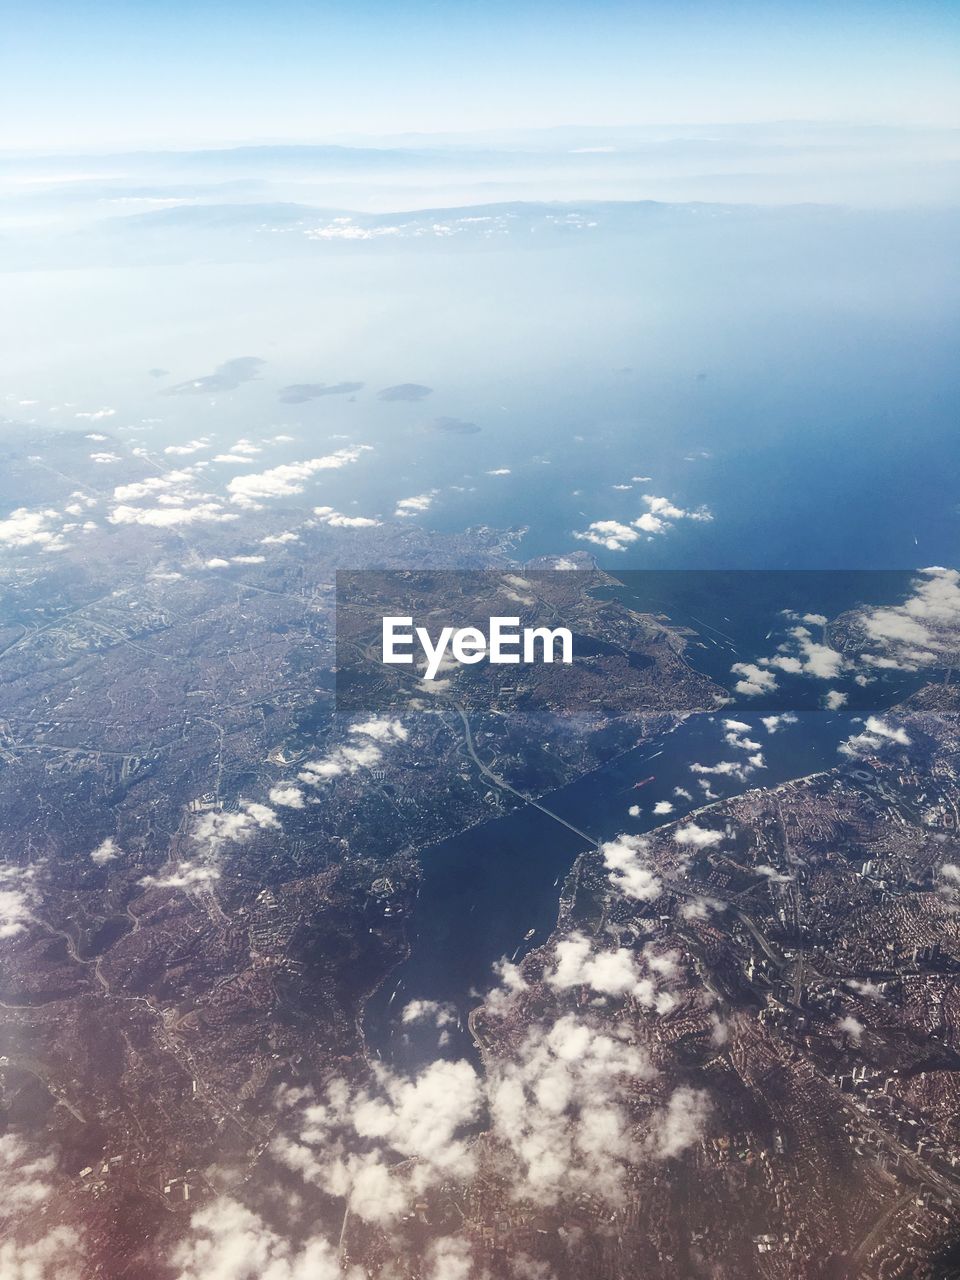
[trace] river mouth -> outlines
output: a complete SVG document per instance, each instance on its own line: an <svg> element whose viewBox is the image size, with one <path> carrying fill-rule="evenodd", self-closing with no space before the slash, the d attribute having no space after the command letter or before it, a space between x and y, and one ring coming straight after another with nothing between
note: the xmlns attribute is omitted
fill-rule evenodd
<svg viewBox="0 0 960 1280"><path fill-rule="evenodd" d="M843 764L838 745L858 729L858 718L900 701L927 677L896 674L881 678L857 706L856 693L841 713L823 710L824 684L817 680L788 691L791 721L772 733L762 721L788 708L782 697L776 707L737 705L719 713L694 713L671 731L625 753L600 768L539 799L542 809L528 805L440 842L422 852L423 878L410 928L408 956L367 1003L363 1021L368 1051L397 1069L414 1071L440 1056L477 1058L466 1022L469 1013L495 981L493 967L503 956L514 960L546 941L555 926L563 882L588 841L563 824L569 823L593 841L608 840L624 832L638 834L755 787L766 788ZM623 586L613 589L635 608L660 612L697 633L686 653L691 664L719 683L728 682L731 663L763 653L775 615L774 601L785 601L777 607L807 610L826 595L833 615L858 604L895 601L909 574L789 575L794 593L776 592L769 575L753 575L749 607L738 610L728 583L698 584L692 575L622 575ZM709 774L709 793L690 766L698 763L710 768L731 755L724 720L733 716L744 725L743 736L761 743L764 766L741 777ZM442 1028L433 1021L403 1021L403 1010L413 1001L433 1001L447 1009ZM829 590L816 588L820 576L829 579Z"/></svg>

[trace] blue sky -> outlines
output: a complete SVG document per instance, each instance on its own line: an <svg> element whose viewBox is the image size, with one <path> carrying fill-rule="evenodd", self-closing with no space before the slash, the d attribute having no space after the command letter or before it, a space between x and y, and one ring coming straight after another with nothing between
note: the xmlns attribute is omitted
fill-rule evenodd
<svg viewBox="0 0 960 1280"><path fill-rule="evenodd" d="M342 135L477 130L583 124L713 123L797 119L903 124L955 125L960 114L960 3L930 0L821 3L817 0L595 0L485 0L351 0L344 2L181 0L33 0L0 0L0 147L84 147L278 140L321 140Z"/></svg>

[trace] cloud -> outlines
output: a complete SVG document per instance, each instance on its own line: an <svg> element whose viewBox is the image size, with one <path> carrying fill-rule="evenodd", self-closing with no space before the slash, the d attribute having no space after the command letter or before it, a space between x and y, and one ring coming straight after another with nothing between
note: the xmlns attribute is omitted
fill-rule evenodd
<svg viewBox="0 0 960 1280"><path fill-rule="evenodd" d="M714 517L705 506L692 511L677 506L667 498L644 493L643 500L648 510L629 524L615 519L605 519L592 522L585 531L573 532L576 539L587 541L611 551L622 551L645 535L649 538L667 533L677 520L686 519L701 522L711 521Z"/></svg>
<svg viewBox="0 0 960 1280"><path fill-rule="evenodd" d="M89 455L91 461L97 464L104 465L113 464L121 461L120 456L115 453L109 452L94 452Z"/></svg>
<svg viewBox="0 0 960 1280"><path fill-rule="evenodd" d="M35 895L32 884L35 874L34 868L17 866L13 864L2 864L0 868L0 940L12 937L22 932L33 918L30 905Z"/></svg>
<svg viewBox="0 0 960 1280"><path fill-rule="evenodd" d="M648 842L641 837L626 834L600 845L600 850L605 866L610 873L608 877L611 884L626 896L639 901L652 901L659 897L664 888L658 876L643 862L643 854L649 847Z"/></svg>
<svg viewBox="0 0 960 1280"><path fill-rule="evenodd" d="M329 506L315 507L314 512L320 523L336 528L366 528L379 527L382 523L378 520L370 517L354 516L348 516L338 512Z"/></svg>
<svg viewBox="0 0 960 1280"><path fill-rule="evenodd" d="M119 503L133 502L174 491L181 500L188 498L205 497L210 496L198 494L193 487L194 473L190 468L165 472L162 476L151 476L142 480L114 487L113 499Z"/></svg>
<svg viewBox="0 0 960 1280"><path fill-rule="evenodd" d="M361 382L341 382L334 384L315 383L309 384L293 384L280 389L279 397L282 402L290 404L302 404L314 399L336 395L351 394L363 389L365 384Z"/></svg>
<svg viewBox="0 0 960 1280"><path fill-rule="evenodd" d="M768 733L773 734L779 731L783 726L797 723L797 717L795 713L789 712L779 713L761 718L761 722Z"/></svg>
<svg viewBox="0 0 960 1280"><path fill-rule="evenodd" d="M17 1240L7 1221L0 1245L0 1277L4 1280L83 1280L88 1273L81 1238L73 1228L60 1225L29 1241ZM40 1209L41 1214L46 1212L55 1188L52 1178L58 1163L53 1155L40 1152L18 1133L8 1130L0 1139L0 1199L3 1205L3 1216Z"/></svg>
<svg viewBox="0 0 960 1280"><path fill-rule="evenodd" d="M398 517L409 517L426 511L431 507L437 491L433 490L422 494L399 500L396 505L394 515Z"/></svg>
<svg viewBox="0 0 960 1280"><path fill-rule="evenodd" d="M21 1243L9 1237L0 1242L0 1276L5 1280L83 1280L88 1274L84 1260L84 1252L79 1235L72 1227L58 1225L36 1240Z"/></svg>
<svg viewBox="0 0 960 1280"><path fill-rule="evenodd" d="M400 401L420 401L432 393L432 388L421 384L411 383L402 383L382 389L377 395L380 400L391 402Z"/></svg>
<svg viewBox="0 0 960 1280"><path fill-rule="evenodd" d="M176 1271L175 1280L364 1280L365 1272L355 1265L341 1270L337 1249L323 1237L314 1235L298 1247L280 1236L260 1217L231 1197L221 1196L195 1213L191 1219L191 1235L174 1248L169 1260Z"/></svg>
<svg viewBox="0 0 960 1280"><path fill-rule="evenodd" d="M23 1137L13 1132L6 1132L0 1139L0 1193L3 1201L4 1213L34 1207L48 1199L53 1193L54 1188L48 1177L55 1170L56 1162L54 1156L38 1154ZM0 1276L5 1278L6 1273L0 1270Z"/></svg>
<svg viewBox="0 0 960 1280"><path fill-rule="evenodd" d="M641 1158L643 1146L635 1134L629 1106L638 1082L650 1079L654 1073L644 1052L627 1038L608 1034L570 1014L549 1023L530 1027L519 1046L507 1058L495 1058L489 1065L488 1094L492 1133L514 1157L519 1167L520 1181L513 1184L515 1196L548 1206L565 1198L588 1194L615 1205L623 1202L630 1169Z"/></svg>
<svg viewBox="0 0 960 1280"><path fill-rule="evenodd" d="M408 739L409 733L400 720L396 718L380 716L361 722L357 722L350 727L349 733L368 737L381 742L402 742Z"/></svg>
<svg viewBox="0 0 960 1280"><path fill-rule="evenodd" d="M838 1021L837 1025L837 1029L847 1036L853 1043L858 1045L861 1041L865 1028L863 1023L851 1015L847 1015Z"/></svg>
<svg viewBox="0 0 960 1280"><path fill-rule="evenodd" d="M865 731L860 734L852 736L839 745L838 751L852 758L873 754L887 742L891 742L904 746L911 745L911 740L904 729L889 725L879 717L869 716L865 723Z"/></svg>
<svg viewBox="0 0 960 1280"><path fill-rule="evenodd" d="M847 979L845 985L851 990L869 999L880 1001L884 999L883 993L879 985L869 980Z"/></svg>
<svg viewBox="0 0 960 1280"><path fill-rule="evenodd" d="M714 765L707 765L697 762L692 763L689 767L692 773L706 777L732 777L743 783L758 769L766 767L762 753L762 744L745 736L744 731L749 730L750 726L741 721L727 719L723 721L725 729L724 742L730 747L748 753L746 760L722 761Z"/></svg>
<svg viewBox="0 0 960 1280"><path fill-rule="evenodd" d="M276 1160L332 1196L347 1200L351 1213L366 1221L387 1225L397 1220L422 1191L451 1179L464 1180L471 1176L475 1167L466 1132L480 1116L483 1098L482 1083L470 1063L440 1060L430 1064L414 1077L401 1076L380 1063L373 1064L371 1084L357 1088L338 1078L329 1082L320 1101L309 1105L294 1117L298 1125L294 1138L281 1131L271 1142L270 1152Z"/></svg>
<svg viewBox="0 0 960 1280"><path fill-rule="evenodd" d="M653 808L654 815L659 816L664 816L673 812L674 807L672 803L665 800L656 802Z"/></svg>
<svg viewBox="0 0 960 1280"><path fill-rule="evenodd" d="M237 518L235 513L225 508L219 499L196 488L195 469L185 468L114 487L113 498L116 504L108 516L108 521L114 525L137 524L163 529L199 523L214 523L227 522ZM137 506L132 504L150 500L151 506Z"/></svg>
<svg viewBox="0 0 960 1280"><path fill-rule="evenodd" d="M511 474L511 469L509 468L502 467L499 468L488 470L486 474L490 476L497 477L506 476Z"/></svg>
<svg viewBox="0 0 960 1280"><path fill-rule="evenodd" d="M300 462L280 465L261 473L239 475L228 481L227 488L233 501L244 506L254 506L257 500L288 496L302 493L307 480L323 470L338 469L355 462L366 452L370 451L370 446L362 445L343 448L329 455Z"/></svg>
<svg viewBox="0 0 960 1280"><path fill-rule="evenodd" d="M723 833L718 831L702 827L693 821L677 828L674 835L675 842L681 845L690 845L696 848L712 847L720 842L723 838Z"/></svg>
<svg viewBox="0 0 960 1280"><path fill-rule="evenodd" d="M755 664L738 662L731 667L731 673L743 677L734 686L736 692L746 696L755 696L777 690L777 681L773 673Z"/></svg>
<svg viewBox="0 0 960 1280"><path fill-rule="evenodd" d="M386 717L374 717L367 721L355 723L349 730L352 735L370 740L358 746L352 745L337 746L321 758L305 762L298 776L300 780L311 786L319 786L329 779L345 774L352 775L362 769L375 767L382 760L383 752L378 744L387 745L405 741L409 733L398 719Z"/></svg>
<svg viewBox="0 0 960 1280"><path fill-rule="evenodd" d="M841 691L831 689L825 695L824 702L825 708L832 711L838 709L845 705L848 700L848 695Z"/></svg>
<svg viewBox="0 0 960 1280"><path fill-rule="evenodd" d="M117 858L121 851L116 841L113 837L106 837L96 848L91 851L90 858L93 863L98 866L103 865Z"/></svg>
<svg viewBox="0 0 960 1280"><path fill-rule="evenodd" d="M723 903L706 897L694 897L685 902L680 909L681 916L684 920L691 921L706 920L712 912L724 911L725 907Z"/></svg>
<svg viewBox="0 0 960 1280"><path fill-rule="evenodd" d="M228 844L247 842L263 831L282 829L278 816L271 807L255 801L241 801L238 809L233 811L216 810L203 813L195 820L190 833L191 840L198 848L200 861L183 860L168 873L159 877L151 875L141 878L140 884L146 887L196 889L219 879L221 874L218 864L220 855Z"/></svg>
<svg viewBox="0 0 960 1280"><path fill-rule="evenodd" d="M611 551L623 551L632 543L639 540L640 534L633 528L618 521L609 519L592 522L585 531L574 531L574 538L592 543Z"/></svg>
<svg viewBox="0 0 960 1280"><path fill-rule="evenodd" d="M76 412L74 417L81 420L100 421L116 415L116 409L107 407L92 411Z"/></svg>
<svg viewBox="0 0 960 1280"><path fill-rule="evenodd" d="M248 840L259 830L280 829L280 823L274 811L268 806L252 801L241 801L237 811L213 811L200 815L193 828L192 839L214 853L226 842L242 842Z"/></svg>
<svg viewBox="0 0 960 1280"><path fill-rule="evenodd" d="M193 506L177 505L144 508L122 505L113 508L107 518L110 523L116 525L134 524L163 529L199 523L213 523L228 522L237 518L236 514L225 510L218 502L203 502Z"/></svg>
<svg viewBox="0 0 960 1280"><path fill-rule="evenodd" d="M234 390L242 384L257 379L264 361L256 357L240 357L229 360L215 368L213 373L165 388L160 394L171 396L224 392Z"/></svg>
<svg viewBox="0 0 960 1280"><path fill-rule="evenodd" d="M176 865L175 869L165 875L157 876L149 875L141 878L139 882L143 887L196 889L220 878L220 872L217 867L207 864L199 864L189 861L181 861Z"/></svg>
<svg viewBox="0 0 960 1280"><path fill-rule="evenodd" d="M700 1140L704 1132L710 1108L705 1091L682 1087L674 1091L665 1107L657 1113L652 1141L653 1148L657 1156L664 1159L674 1157Z"/></svg>
<svg viewBox="0 0 960 1280"><path fill-rule="evenodd" d="M165 455L180 456L188 456L208 448L210 441L206 438L199 438L180 445L171 445L164 448Z"/></svg>
<svg viewBox="0 0 960 1280"><path fill-rule="evenodd" d="M424 1280L471 1280L475 1275L473 1254L469 1241L455 1236L444 1236L431 1242L426 1252L425 1261L426 1269L423 1273Z"/></svg>
<svg viewBox="0 0 960 1280"><path fill-rule="evenodd" d="M714 518L708 508L702 507L693 510L681 508L665 497L643 494L643 500L648 506L647 516L660 523L656 529L652 529L649 524L642 526L638 520L637 525L654 532L661 532L670 527L670 522L683 519L687 519L699 522L709 522Z"/></svg>
<svg viewBox="0 0 960 1280"><path fill-rule="evenodd" d="M44 550L62 550L66 545L60 531L51 527L51 521L60 519L59 513L51 509L32 511L26 508L16 508L5 518L0 520L0 546L18 550L30 547L38 547Z"/></svg>
<svg viewBox="0 0 960 1280"><path fill-rule="evenodd" d="M631 997L643 1007L665 1014L675 1006L675 998L666 991L658 990L656 975L675 976L675 956L668 962L661 957L644 955L649 962L645 970L631 949L623 947L612 950L593 952L589 939L576 932L555 945L556 968L546 976L547 984L561 991L577 987L587 987L596 994L613 997Z"/></svg>
<svg viewBox="0 0 960 1280"><path fill-rule="evenodd" d="M291 784L282 784L272 788L269 792L269 801L274 805L302 810L305 806L305 799L303 791L299 788Z"/></svg>
<svg viewBox="0 0 960 1280"><path fill-rule="evenodd" d="M864 661L877 666L887 665L912 670L944 660L945 655L956 651L958 629L960 625L960 574L955 570L934 566L921 571L921 575L912 584L913 593L898 607L869 609L860 616L866 637L881 651L877 654L863 654Z"/></svg>
<svg viewBox="0 0 960 1280"><path fill-rule="evenodd" d="M266 536L261 539L261 545L283 545L300 542L300 536L296 533L292 531L284 531L279 534Z"/></svg>
<svg viewBox="0 0 960 1280"><path fill-rule="evenodd" d="M776 868L768 864L756 864L755 871L760 875L766 878L773 883L783 884L792 882L794 877L781 872Z"/></svg>
<svg viewBox="0 0 960 1280"><path fill-rule="evenodd" d="M409 1002L404 1008L401 1015L401 1024L408 1025L425 1022L440 1029L456 1025L458 1018L456 1007L449 1003L443 1003L432 1000L420 999Z"/></svg>

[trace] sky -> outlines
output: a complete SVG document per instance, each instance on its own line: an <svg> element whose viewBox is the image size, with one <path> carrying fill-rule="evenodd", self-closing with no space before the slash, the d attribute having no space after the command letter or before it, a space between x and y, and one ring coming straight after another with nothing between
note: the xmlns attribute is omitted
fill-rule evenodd
<svg viewBox="0 0 960 1280"><path fill-rule="evenodd" d="M953 0L593 0L313 0L76 0L0 0L0 149L120 149L137 145L174 147L265 141L322 141L351 136L590 125L705 124L797 120L956 127L960 117L960 4Z"/></svg>

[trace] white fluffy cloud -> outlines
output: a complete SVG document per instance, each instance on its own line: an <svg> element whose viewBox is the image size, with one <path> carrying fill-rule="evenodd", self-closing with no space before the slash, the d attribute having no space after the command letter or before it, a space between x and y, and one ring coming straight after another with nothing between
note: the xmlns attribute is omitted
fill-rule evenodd
<svg viewBox="0 0 960 1280"><path fill-rule="evenodd" d="M75 1230L66 1226L57 1226L38 1239L21 1243L9 1237L0 1242L0 1276L5 1280L83 1280L88 1273L84 1263L84 1255L80 1238Z"/></svg>
<svg viewBox="0 0 960 1280"><path fill-rule="evenodd" d="M653 1145L656 1154L662 1158L674 1157L700 1140L705 1128L709 1113L709 1104L705 1091L682 1087L675 1090L664 1107L657 1113L653 1131Z"/></svg>
<svg viewBox="0 0 960 1280"><path fill-rule="evenodd" d="M33 886L36 871L31 867L20 867L13 864L0 865L0 940L15 936L23 931L32 918L31 906L35 893Z"/></svg>
<svg viewBox="0 0 960 1280"><path fill-rule="evenodd" d="M697 848L711 847L719 843L723 838L722 832L700 826L693 821L678 828L673 837L678 844L691 846Z"/></svg>
<svg viewBox="0 0 960 1280"><path fill-rule="evenodd" d="M903 746L909 746L911 741L904 729L890 725L876 716L869 716L865 722L864 731L845 740L837 749L848 757L857 758L875 753L879 749L886 743L893 743Z"/></svg>
<svg viewBox="0 0 960 1280"><path fill-rule="evenodd" d="M674 1007L675 999L669 992L658 988L657 976L673 976L677 958L674 954L667 961L651 952L645 952L639 959L632 949L621 947L611 950L594 951L588 938L576 932L557 943L555 950L556 967L547 977L547 984L559 990L585 986L598 995L614 997L631 997L644 1007L664 1014Z"/></svg>
<svg viewBox="0 0 960 1280"><path fill-rule="evenodd" d="M196 890L220 878L220 872L217 867L207 864L200 864L189 861L180 861L170 872L160 876L147 875L138 882L144 887L167 888L179 888L187 890Z"/></svg>
<svg viewBox="0 0 960 1280"><path fill-rule="evenodd" d="M775 675L770 671L754 663L737 662L731 668L732 674L742 677L734 686L735 692L745 696L756 696L776 690L778 686Z"/></svg>
<svg viewBox="0 0 960 1280"><path fill-rule="evenodd" d="M609 874L610 883L626 896L641 901L652 901L659 897L663 889L661 879L645 864L644 855L649 843L641 837L625 834L602 844L600 851Z"/></svg>
<svg viewBox="0 0 960 1280"><path fill-rule="evenodd" d="M785 725L795 724L798 718L796 714L791 712L786 712L778 714L773 714L762 718L762 723L769 734L773 734L777 732Z"/></svg>
<svg viewBox="0 0 960 1280"><path fill-rule="evenodd" d="M300 536L296 533L292 531L284 531L278 534L265 536L261 540L261 545L284 545L292 543L296 543L300 541Z"/></svg>
<svg viewBox="0 0 960 1280"><path fill-rule="evenodd" d="M425 512L431 507L437 491L434 490L398 500L393 514L398 517L407 518Z"/></svg>
<svg viewBox="0 0 960 1280"><path fill-rule="evenodd" d="M351 775L362 769L372 768L383 759L382 745L389 745L405 741L408 737L408 732L399 719L386 717L374 717L369 720L352 725L349 732L360 740L359 745L346 744L335 747L323 757L304 763L298 776L299 780L311 786L320 786L325 781L344 774Z"/></svg>
<svg viewBox="0 0 960 1280"><path fill-rule="evenodd" d="M593 521L585 531L574 532L574 538L595 544L611 551L623 551L632 543L639 540L640 534L631 526L612 519Z"/></svg>
<svg viewBox="0 0 960 1280"><path fill-rule="evenodd" d="M228 482L227 489L232 500L239 505L249 507L255 506L262 500L288 496L302 493L308 480L322 471L341 468L357 461L366 452L370 451L370 446L363 445L342 448L329 455L294 463L279 465L263 472L236 476Z"/></svg>
<svg viewBox="0 0 960 1280"><path fill-rule="evenodd" d="M270 803L278 806L299 809L304 808L305 800L303 790L291 784L282 784L272 788L269 793Z"/></svg>
<svg viewBox="0 0 960 1280"><path fill-rule="evenodd" d="M37 547L43 550L60 550L66 545L59 529L52 527L52 522L59 520L59 513L53 509L36 510L32 511L26 508L16 508L5 518L0 520L0 548L23 549L30 547Z"/></svg>
<svg viewBox="0 0 960 1280"><path fill-rule="evenodd" d="M694 510L681 508L665 497L643 494L643 500L648 510L628 524L615 519L602 519L591 523L586 530L573 533L575 538L595 544L612 551L622 551L645 535L649 537L666 533L677 520L687 519L701 522L713 520L712 513L705 507Z"/></svg>
<svg viewBox="0 0 960 1280"><path fill-rule="evenodd" d="M220 878L219 857L229 843L245 843L262 831L282 829L278 816L272 808L261 803L242 800L237 811L209 811L200 815L194 822L190 835L199 852L198 859L180 861L168 872L160 876L147 875L140 880L141 885L148 887L196 890L208 885Z"/></svg>
<svg viewBox="0 0 960 1280"><path fill-rule="evenodd" d="M194 505L168 505L156 507L136 507L124 504L114 507L108 516L109 522L114 525L135 524L164 529L199 523L224 522L236 519L235 513L227 512L218 502L199 502Z"/></svg>
<svg viewBox="0 0 960 1280"><path fill-rule="evenodd" d="M400 1076L381 1064L374 1065L372 1086L356 1088L337 1078L328 1084L322 1100L309 1104L297 1116L297 1135L277 1134L269 1148L275 1159L331 1195L347 1200L352 1213L365 1220L387 1225L402 1215L415 1195L450 1178L467 1179L474 1171L474 1159L465 1133L482 1112L481 1080L468 1062L435 1061L414 1077Z"/></svg>
<svg viewBox="0 0 960 1280"><path fill-rule="evenodd" d="M81 1239L76 1231L66 1226L55 1226L39 1237L25 1241L17 1239L8 1222L0 1246L0 1279L5 1280L82 1280L87 1273ZM35 1209L49 1201L55 1190L53 1179L57 1161L52 1155L41 1153L16 1132L7 1132L0 1139L0 1195L4 1217Z"/></svg>
<svg viewBox="0 0 960 1280"><path fill-rule="evenodd" d="M166 455L177 456L188 456L208 448L210 441L206 437L195 439L181 445L172 445L165 447L164 452Z"/></svg>
<svg viewBox="0 0 960 1280"><path fill-rule="evenodd" d="M107 837L97 846L90 852L90 859L94 864L99 866L116 859L120 852L119 846L113 837Z"/></svg>
<svg viewBox="0 0 960 1280"><path fill-rule="evenodd" d="M838 1021L837 1026L838 1030L850 1039L853 1044L859 1045L865 1029L864 1024L852 1015L847 1015Z"/></svg>
<svg viewBox="0 0 960 1280"><path fill-rule="evenodd" d="M41 1154L31 1147L24 1138L13 1132L7 1132L0 1139L0 1191L5 1212L16 1211L35 1206L48 1199L54 1189L49 1177L55 1169L56 1162L53 1156ZM0 1269L0 1277L6 1274Z"/></svg>
<svg viewBox="0 0 960 1280"><path fill-rule="evenodd" d="M174 1249L170 1260L176 1271L176 1280L364 1280L365 1272L359 1267L341 1269L336 1248L323 1237L313 1236L297 1247L279 1235L260 1217L232 1198L221 1196L195 1213L191 1218L191 1234Z"/></svg>
<svg viewBox="0 0 960 1280"><path fill-rule="evenodd" d="M191 833L193 840L210 853L215 854L228 842L240 843L249 840L259 831L270 829L279 830L281 825L275 812L268 806L252 801L242 801L237 811L213 811L202 814L196 822Z"/></svg>
<svg viewBox="0 0 960 1280"><path fill-rule="evenodd" d="M379 527L381 522L375 518L359 516L348 516L328 506L314 507L314 513L320 523L336 528L346 528L353 529Z"/></svg>
<svg viewBox="0 0 960 1280"><path fill-rule="evenodd" d="M861 621L867 637L878 652L864 654L863 660L869 665L895 667L912 670L944 660L945 655L956 652L960 630L960 572L938 566L923 570L913 584L913 592L901 606L869 609L862 614Z"/></svg>

